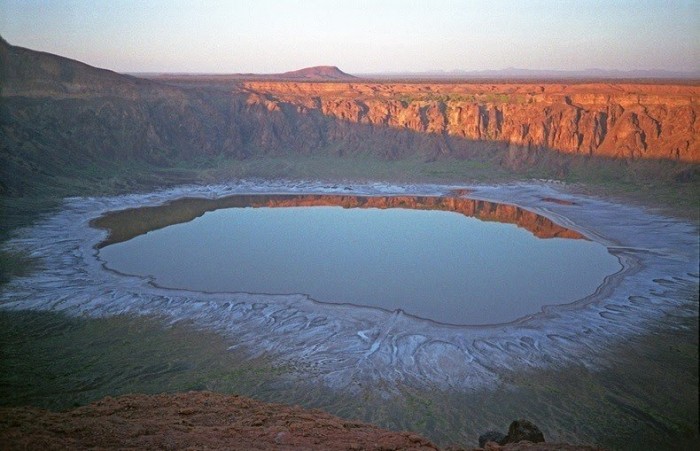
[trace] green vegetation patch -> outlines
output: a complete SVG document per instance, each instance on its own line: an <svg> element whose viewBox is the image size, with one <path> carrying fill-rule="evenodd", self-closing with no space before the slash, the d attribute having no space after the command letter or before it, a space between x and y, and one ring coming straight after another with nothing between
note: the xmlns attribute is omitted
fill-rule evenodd
<svg viewBox="0 0 700 451"><path fill-rule="evenodd" d="M39 264L37 260L23 252L13 251L6 251L0 250L0 285L1 285L9 281L12 277L19 276L25 276L29 274L38 267Z"/></svg>
<svg viewBox="0 0 700 451"><path fill-rule="evenodd" d="M269 391L264 387L274 378L279 378L286 370L272 366L264 357L248 359L244 351L228 349L232 344L214 333L199 331L186 324L164 325L157 319L121 316L97 319L74 318L55 313L39 312L0 312L0 404L7 406L30 405L57 410L85 404L105 397L131 393L145 393L150 394L196 390L207 390L250 395Z"/></svg>

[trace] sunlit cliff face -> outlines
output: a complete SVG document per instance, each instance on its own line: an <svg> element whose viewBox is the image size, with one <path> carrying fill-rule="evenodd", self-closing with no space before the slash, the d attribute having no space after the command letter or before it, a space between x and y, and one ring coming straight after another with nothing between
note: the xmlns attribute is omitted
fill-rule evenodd
<svg viewBox="0 0 700 451"><path fill-rule="evenodd" d="M247 103L264 105L269 111L279 111L290 104L301 113L320 111L323 115L348 122L413 130L421 133L440 134L477 141L493 141L524 148L549 148L565 153L621 158L669 159L690 162L700 162L700 143L697 139L699 129L695 119L699 108L697 97L700 92L696 86L671 86L663 85L584 83L569 85L553 83L546 84L528 83L475 84L453 83L332 83L246 82L243 89L250 95Z"/></svg>
<svg viewBox="0 0 700 451"><path fill-rule="evenodd" d="M66 183L65 176L75 177L75 169L97 165L113 171L112 166L136 162L167 168L181 164L186 167L221 158L239 160L255 157L332 157L365 156L390 161L412 158L426 163L448 159L467 159L516 173L535 166L562 178L576 169L569 167L574 160L559 154L583 156L607 167L612 175L642 177L618 160L656 160L649 168L654 178L686 180L697 172L687 164L700 162L699 87L690 83L682 84L513 82L487 83L404 83L363 81L337 82L248 81L228 78L189 77L146 80L97 69L64 58L11 46L2 41L0 47L4 142L0 149L0 192L24 196L46 184L48 188ZM89 179L95 175L88 171L78 174ZM471 178L470 170L460 176Z"/></svg>

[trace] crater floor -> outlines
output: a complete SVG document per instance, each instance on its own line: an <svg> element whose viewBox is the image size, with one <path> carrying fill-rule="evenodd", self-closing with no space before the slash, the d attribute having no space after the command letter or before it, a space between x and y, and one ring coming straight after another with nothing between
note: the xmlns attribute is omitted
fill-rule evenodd
<svg viewBox="0 0 700 451"><path fill-rule="evenodd" d="M504 387L513 373L571 367L594 369L607 365L610 347L653 330L661 317L698 318L698 243L696 226L640 209L580 195L571 195L546 184L519 184L496 186L472 186L461 195L472 198L514 204L545 216L604 245L619 259L624 269L608 278L594 295L571 304L545 307L542 312L510 323L487 326L450 326L377 309L318 303L304 296L204 293L153 287L147 279L120 275L104 269L97 257L96 245L104 239L107 232L90 227L90 222L108 211L158 204L184 197L216 198L236 193L348 193L368 195L446 195L454 192L454 186L365 184L331 185L314 182L276 182L244 181L229 185L184 187L152 193L114 197L66 199L64 210L18 233L6 246L12 250L23 250L42 261L42 269L29 276L14 279L2 289L2 310L42 310L94 318L118 315L157 316L166 324L183 322L222 335L254 356L267 355L290 370L287 376L299 387L320 385L333 392L352 396L369 390L382 398L398 394L397 385L416 387L420 389L466 392Z"/></svg>

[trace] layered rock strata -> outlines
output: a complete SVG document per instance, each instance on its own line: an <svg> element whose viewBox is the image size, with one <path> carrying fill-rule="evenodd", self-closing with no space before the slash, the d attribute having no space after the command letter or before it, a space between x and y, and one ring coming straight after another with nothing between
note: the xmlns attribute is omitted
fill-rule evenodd
<svg viewBox="0 0 700 451"><path fill-rule="evenodd" d="M321 155L328 156L365 155L389 160L410 157L431 161L438 158L491 158L506 167L516 168L534 164L540 153L549 151L593 157L666 160L690 163L700 163L700 124L698 120L700 86L693 82L670 84L608 83L400 83L363 80L346 82L243 81L239 78L171 77L161 80L147 80L95 68L58 56L12 46L0 38L0 192L21 195L31 191L39 180L50 186L59 184L77 168L82 176L104 168L144 163L170 168L186 162L277 156Z"/></svg>
<svg viewBox="0 0 700 451"><path fill-rule="evenodd" d="M327 116L355 123L412 130L421 133L441 134L477 141L495 141L518 147L554 149L566 153L622 158L672 159L688 162L700 162L700 123L697 118L700 107L700 87L694 84L576 83L506 83L492 84L470 83L300 83L285 82L246 82L242 88L250 94L248 104L261 104L271 111L279 111L286 105L293 105L301 115L317 111Z"/></svg>

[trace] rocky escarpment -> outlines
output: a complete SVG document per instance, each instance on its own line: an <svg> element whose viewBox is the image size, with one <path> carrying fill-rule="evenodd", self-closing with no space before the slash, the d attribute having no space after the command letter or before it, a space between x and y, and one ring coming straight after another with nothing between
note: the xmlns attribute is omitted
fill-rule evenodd
<svg viewBox="0 0 700 451"><path fill-rule="evenodd" d="M0 39L0 84L2 88L0 107L0 194L21 195L33 194L43 184L48 191L70 179L79 179L89 183L103 172L126 170L142 163L167 168L179 165L196 166L198 162L225 159L231 160L260 156L371 154L387 159L434 153L444 141L414 132L354 124L318 113L300 114L293 104L279 104L273 109L258 101L257 97L240 89L223 90L219 87L203 86L178 87L155 81L143 80L95 68L58 56L12 46Z"/></svg>
<svg viewBox="0 0 700 451"><path fill-rule="evenodd" d="M495 141L519 148L547 148L567 153L622 158L667 159L700 163L700 87L695 84L675 85L584 83L569 85L557 83L490 84L434 83L321 83L247 82L243 88L251 94L252 102L264 104L271 112L287 104L295 105L301 114L318 111L327 116L355 123L412 130L420 133L443 134L475 141Z"/></svg>
<svg viewBox="0 0 700 451"><path fill-rule="evenodd" d="M21 195L67 183L89 183L114 173L145 164L160 168L194 167L219 161L275 156L328 156L369 155L386 161L411 157L427 162L442 158L474 159L516 170L539 163L541 155L562 154L699 163L698 85L590 84L488 84L257 81L188 76L179 82L175 76L162 80L146 80L98 69L62 57L12 46L0 38L0 194Z"/></svg>

